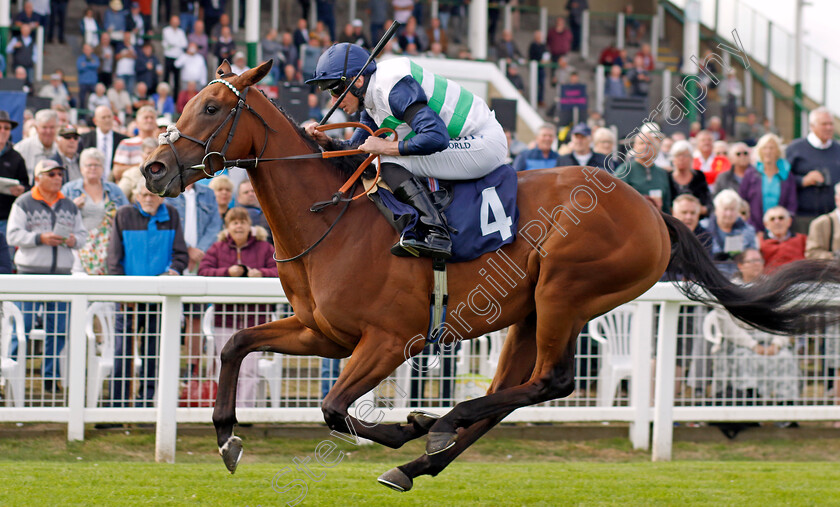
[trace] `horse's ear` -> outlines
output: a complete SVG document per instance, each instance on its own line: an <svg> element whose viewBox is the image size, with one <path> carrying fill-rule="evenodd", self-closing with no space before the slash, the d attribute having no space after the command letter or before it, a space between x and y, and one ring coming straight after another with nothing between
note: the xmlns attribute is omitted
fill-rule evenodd
<svg viewBox="0 0 840 507"><path fill-rule="evenodd" d="M267 75L271 68L273 63L273 58L253 68L248 70L239 76L239 84L243 86L250 86L259 82Z"/></svg>
<svg viewBox="0 0 840 507"><path fill-rule="evenodd" d="M221 76L227 74L231 72L231 67L227 59L224 59L216 71L218 76Z"/></svg>

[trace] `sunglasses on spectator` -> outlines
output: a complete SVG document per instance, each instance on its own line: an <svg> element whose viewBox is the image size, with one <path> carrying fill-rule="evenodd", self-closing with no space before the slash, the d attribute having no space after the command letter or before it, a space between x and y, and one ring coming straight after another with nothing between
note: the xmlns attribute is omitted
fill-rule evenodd
<svg viewBox="0 0 840 507"><path fill-rule="evenodd" d="M78 140L80 136L76 134L70 134L66 135L62 135L61 137L63 137L65 139Z"/></svg>
<svg viewBox="0 0 840 507"><path fill-rule="evenodd" d="M61 171L51 171L47 173L41 173L41 175L44 175L51 178L56 177L62 176L63 172Z"/></svg>

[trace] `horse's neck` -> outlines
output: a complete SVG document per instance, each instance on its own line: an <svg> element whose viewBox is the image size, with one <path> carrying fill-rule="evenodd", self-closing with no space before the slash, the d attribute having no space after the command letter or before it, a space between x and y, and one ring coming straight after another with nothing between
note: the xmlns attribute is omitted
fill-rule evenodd
<svg viewBox="0 0 840 507"><path fill-rule="evenodd" d="M343 182L338 172L325 160L313 159L309 160L259 162L257 168L248 170L255 192L269 224L278 247L277 257L295 255L313 243L335 218L335 208L330 208L321 213L314 213L309 210L313 203L330 199ZM278 158L314 152L283 115L278 112L265 120L279 132L270 132L267 146L260 159ZM255 149L260 150L262 143L258 138L259 145Z"/></svg>

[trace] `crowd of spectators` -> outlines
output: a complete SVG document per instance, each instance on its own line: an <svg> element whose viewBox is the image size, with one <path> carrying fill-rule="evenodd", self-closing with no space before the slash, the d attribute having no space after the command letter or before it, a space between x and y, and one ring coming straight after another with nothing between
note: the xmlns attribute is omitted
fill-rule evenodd
<svg viewBox="0 0 840 507"><path fill-rule="evenodd" d="M144 5L112 0L104 10L91 5L78 25L84 42L74 64L79 94L71 94L62 69L52 69L48 83L34 90L33 73L36 56L32 28L49 26L47 42L64 39L63 13L36 13L30 1L14 19L15 32L6 49L9 73L25 80L32 93L51 100L52 106L24 118L24 138L12 146L8 134L19 123L0 110L0 177L18 181L0 188L0 269L6 269L3 254L15 252L10 270L30 272L155 275L274 276L270 232L249 180L240 173L216 178L209 186L198 182L175 199L162 199L146 191L138 166L157 145L157 137L202 87L220 59L228 59L237 74L248 69L223 2L205 4L201 20L189 9L167 14L167 25L155 34ZM810 134L801 139L783 140L772 125L750 112L743 123L734 121L743 88L731 72L719 85L723 117L702 118L687 134L664 135L653 124L629 141L631 149L621 158L616 137L595 110L577 125L545 123L529 147L517 142L510 132L510 162L517 171L568 165L588 165L602 168L622 178L658 208L677 217L696 233L724 274L750 283L740 266L755 267L757 255L765 273L800 258L840 258L840 146L834 140L833 115L822 107L809 115ZM334 42L349 42L370 48L394 18L406 23L383 53L435 57L470 57L462 39L466 2L442 2L438 17L421 26L423 3L409 0L369 1L367 15L336 29L332 2L317 2L317 24L310 29L304 13L295 25L269 31L261 42L263 58L274 60L268 84L301 85L322 52ZM580 48L581 14L589 5L585 0L568 0L569 17L558 17L547 33L536 31L527 51L521 51L511 30L502 30L498 40L491 40L491 57L503 63L514 86L525 88L518 69L528 61L540 61L537 78L538 102L545 104L547 87L579 84L579 71L568 60ZM601 52L597 62L608 69L604 92L607 97L647 97L657 63L649 45L642 42L645 27L628 9L627 35L631 53L612 44ZM61 228L29 224L38 205L60 218ZM320 121L326 106L322 94L310 93L308 119ZM169 247L153 255L148 234L161 238ZM46 246L56 246L55 263L42 263ZM218 315L216 325L232 329L240 325ZM325 378L337 376L337 362L325 364ZM112 397L123 399L123 384L113 384ZM45 366L44 379L55 379L57 368ZM79 121L70 124L67 112L76 107ZM143 399L151 400L154 385L143 387ZM155 329L158 323L147 319L140 327ZM187 325L197 335L196 320Z"/></svg>

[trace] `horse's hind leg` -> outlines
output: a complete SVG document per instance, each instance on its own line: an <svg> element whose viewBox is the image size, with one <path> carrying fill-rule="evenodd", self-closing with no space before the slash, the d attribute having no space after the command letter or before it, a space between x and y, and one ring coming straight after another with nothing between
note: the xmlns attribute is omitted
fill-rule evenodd
<svg viewBox="0 0 840 507"><path fill-rule="evenodd" d="M316 355L327 357L339 358L348 356L350 352L327 338L303 326L297 318L293 316L284 319L242 330L234 334L221 352L221 367L213 418L217 434L217 441L226 466L232 474L235 470L242 452L241 440L233 436L233 428L236 423L236 391L240 365L247 354L256 351L269 351L293 355Z"/></svg>
<svg viewBox="0 0 840 507"><path fill-rule="evenodd" d="M348 414L348 407L361 396L375 388L405 361L404 342L393 339L380 331L364 335L354 351L338 380L323 401L322 408L327 425L334 430L369 439L392 448L398 448L408 441L426 434L435 420L427 417L416 417L409 415L409 424L380 424L376 421L362 421ZM376 419L381 417L375 408L363 403L356 406L355 414L366 419ZM422 346L422 342L416 346L418 353Z"/></svg>
<svg viewBox="0 0 840 507"><path fill-rule="evenodd" d="M472 444L511 412L506 412L478 421L459 432L456 444L443 452L432 455L425 454L411 462L393 469L379 477L379 482L398 491L407 491L413 486L413 479L421 475L436 475ZM511 326L504 344L496 374L489 390L488 394L519 385L528 380L532 373L535 364L536 350L534 328L534 315L522 322Z"/></svg>
<svg viewBox="0 0 840 507"><path fill-rule="evenodd" d="M557 308L569 308L575 305L558 297L552 298L543 293L544 304L537 304L536 343L537 349L535 367L529 380L521 385L500 390L492 394L460 403L430 429L426 449L427 453L432 455L443 451L454 445L458 438L457 429L468 427L480 420L508 413L518 408L568 396L574 389L574 353L577 336L585 322L573 312L558 312Z"/></svg>

